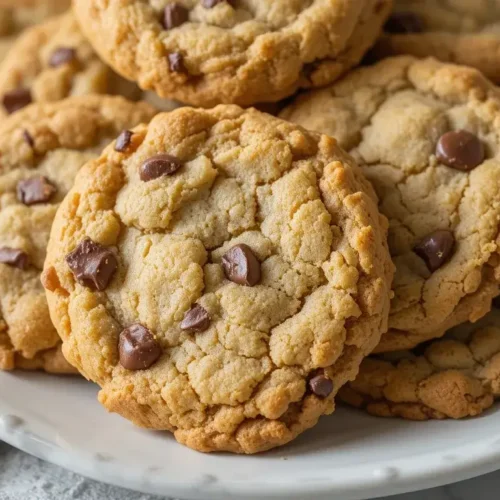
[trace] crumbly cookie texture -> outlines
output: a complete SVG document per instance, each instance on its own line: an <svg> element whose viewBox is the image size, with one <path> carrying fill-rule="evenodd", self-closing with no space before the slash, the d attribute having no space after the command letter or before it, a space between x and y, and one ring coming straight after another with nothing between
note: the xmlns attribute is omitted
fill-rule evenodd
<svg viewBox="0 0 500 500"><path fill-rule="evenodd" d="M434 56L441 60L466 65L477 68L494 81L500 82L500 0L465 1L461 0L394 0L394 10L385 27L385 32L374 47L373 55L380 58L392 55L409 54L419 57Z"/></svg>
<svg viewBox="0 0 500 500"><path fill-rule="evenodd" d="M379 207L389 220L389 246L396 268L388 333L383 336L377 352L411 349L421 342L441 336L454 325L479 319L490 310L492 298L497 295L500 276L499 236L500 204L499 112L500 108L500 92L476 70L431 60L418 60L411 57L387 59L374 66L354 71L343 80L329 88L300 96L281 116L312 130L321 131L337 138L341 146L352 153L379 195Z"/></svg>
<svg viewBox="0 0 500 500"><path fill-rule="evenodd" d="M7 0L0 1L0 61L4 58L14 43L20 32L28 27L42 22L50 16L60 14L70 7L71 0L33 0L29 1Z"/></svg>
<svg viewBox="0 0 500 500"><path fill-rule="evenodd" d="M263 101L276 101L294 93L297 89L321 86L333 81L350 68L356 65L375 40L391 9L392 0L318 0L310 1L268 0L181 0L177 2L166 0L112 0L105 2L97 0L75 0L74 8L83 30L103 59L122 75L138 83L141 88L154 90L158 95L195 105L207 107L222 103L232 103L246 106Z"/></svg>
<svg viewBox="0 0 500 500"><path fill-rule="evenodd" d="M130 137L122 137L80 171L75 184L61 206L53 226L44 274L51 277L48 298L53 320L63 340L63 353L85 376L101 385L100 403L143 427L172 431L180 442L201 451L223 450L240 453L254 453L285 444L316 423L320 415L334 411L334 395L343 384L356 376L361 359L374 348L386 326L393 269L385 241L386 220L378 214L374 193L354 162L329 137L311 133L259 111L225 105L209 110L183 108L156 116L148 126L136 127Z"/></svg>
<svg viewBox="0 0 500 500"><path fill-rule="evenodd" d="M141 93L136 85L121 78L108 68L99 58L80 30L73 13L69 12L26 30L13 45L7 56L0 65L0 118L10 114L33 102L55 102L68 97L99 93L119 94L130 99L138 97Z"/></svg>
<svg viewBox="0 0 500 500"><path fill-rule="evenodd" d="M460 327L450 333L443 339L432 341L429 345L420 347L413 352L409 351L387 354L372 358L367 358L362 362L357 379L343 387L339 393L339 399L355 407L364 409L370 414L383 417L398 417L414 420L443 419L450 418L457 419L479 415L491 406L496 398L500 398L500 327L491 325L478 328L464 335ZM498 324L498 313L495 322Z"/></svg>
<svg viewBox="0 0 500 500"><path fill-rule="evenodd" d="M54 372L74 371L61 355L59 338L50 318L44 291L40 279L52 222L59 204L71 187L77 171L86 161L96 157L107 143L125 129L150 119L155 111L144 103L131 103L119 97L87 96L83 98L71 98L60 102L33 105L4 120L0 127L0 369L9 370L16 368L39 369Z"/></svg>

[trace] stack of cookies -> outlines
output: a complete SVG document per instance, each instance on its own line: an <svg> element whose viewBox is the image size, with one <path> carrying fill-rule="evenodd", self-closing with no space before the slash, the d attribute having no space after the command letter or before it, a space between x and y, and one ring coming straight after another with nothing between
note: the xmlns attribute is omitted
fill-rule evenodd
<svg viewBox="0 0 500 500"><path fill-rule="evenodd" d="M449 64L451 60L476 66L500 81L495 21L500 22L500 2L389 0L81 0L65 1L19 0L0 10L0 41L8 48L0 59L0 369L79 374L99 385L101 405L142 427L173 432L178 441L196 450L255 453L288 443L343 402L378 416L418 419L467 417L481 414L500 393L500 320L490 311L500 286L500 90L475 68Z"/></svg>

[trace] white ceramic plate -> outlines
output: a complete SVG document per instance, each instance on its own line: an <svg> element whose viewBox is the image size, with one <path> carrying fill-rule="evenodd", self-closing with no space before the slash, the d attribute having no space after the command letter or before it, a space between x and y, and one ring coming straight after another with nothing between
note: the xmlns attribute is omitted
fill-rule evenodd
<svg viewBox="0 0 500 500"><path fill-rule="evenodd" d="M393 419L378 419L350 409L339 408L332 417L324 417L317 426L286 447L256 456L237 456L226 454L203 455L178 445L169 433L148 432L134 427L120 416L107 414L96 400L97 389L94 385L76 377L59 377L37 374L0 372L0 439L38 457L94 479L143 492L195 500L231 500L298 499L359 500L429 488L474 477L500 468L500 405L478 418L460 421L411 422ZM500 311L495 311L482 320L483 324L500 323ZM466 334L472 326L461 326L459 330Z"/></svg>
<svg viewBox="0 0 500 500"><path fill-rule="evenodd" d="M61 378L36 374L0 373L0 438L13 445L41 458L95 479L145 492L190 499L323 499L358 500L431 487L468 478L500 468L500 409L492 410L480 418L457 422L410 422L372 418L352 410L340 409L331 417L324 417L318 426L287 447L258 456L204 455L178 445L170 435L137 429L116 415L107 415L96 401L96 387L78 378Z"/></svg>

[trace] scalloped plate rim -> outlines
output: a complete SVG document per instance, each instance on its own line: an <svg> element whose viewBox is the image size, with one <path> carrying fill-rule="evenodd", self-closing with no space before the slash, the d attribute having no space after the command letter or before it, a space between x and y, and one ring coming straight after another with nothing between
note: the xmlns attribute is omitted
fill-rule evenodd
<svg viewBox="0 0 500 500"><path fill-rule="evenodd" d="M309 465L305 460L314 460L315 453L325 453L333 458L337 448L324 452L308 448L310 439L317 429L310 431L301 437L298 453L293 444L262 456L273 463L282 465L281 460L297 461L293 468L303 467L286 478L272 473L257 482L229 479L221 475L200 473L187 484L176 477L134 470L134 466L116 459L108 461L106 456L109 451L104 445L104 453L91 455L66 437L62 441L64 446L54 443L54 436L59 437L59 431L52 428L50 423L36 421L44 420L43 415L26 417L27 410L21 410L22 417L11 417L15 412L7 400L11 391L5 389L13 384L36 391L33 386L46 385L63 393L68 393L85 381L31 374L16 375L0 373L0 439L26 452L93 479L147 493L194 499L248 499L257 497L278 499L299 498L357 500L418 490L467 479L500 468L500 407L488 412L481 418L458 422L447 421L444 425L465 424L475 426L494 425L495 432L492 437L484 437L473 443L466 441L442 450L417 453L408 458L375 461L366 456L367 462L356 467L348 466L322 470L316 474L302 468ZM140 442L144 440L169 448L171 453L186 455L189 462L207 463L220 459L237 469L239 463L258 464L259 457L242 457L223 454L213 455L202 455L183 448L170 439L164 440L158 434L136 429L130 426L127 436L132 436ZM362 422L371 422L374 435L378 429L394 425L405 437L405 429L435 429L437 422L415 423L369 418L352 410L342 409L333 417L325 417L318 427L320 433L330 429L328 425L336 419L341 425L333 425L342 437L342 422ZM88 396L95 393L95 389L89 390L87 386L81 393L85 394L81 407L90 408L90 416L99 420L104 413L98 404L89 403ZM117 416L106 417L117 422L113 427L122 427L129 424ZM46 426L49 431L33 433L31 428L37 425ZM67 425L67 416L57 417L61 425ZM15 395L22 398L22 388ZM56 403L64 405L64 399Z"/></svg>

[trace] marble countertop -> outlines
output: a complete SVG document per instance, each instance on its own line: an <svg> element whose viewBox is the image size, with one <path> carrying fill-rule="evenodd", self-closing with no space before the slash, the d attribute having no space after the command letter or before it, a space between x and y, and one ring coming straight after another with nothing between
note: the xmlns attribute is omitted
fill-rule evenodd
<svg viewBox="0 0 500 500"><path fill-rule="evenodd" d="M146 495L110 486L92 481L37 459L0 442L0 500L171 500L163 498ZM426 491L390 497L385 500L498 500L500 488L500 470L498 472L467 481Z"/></svg>

